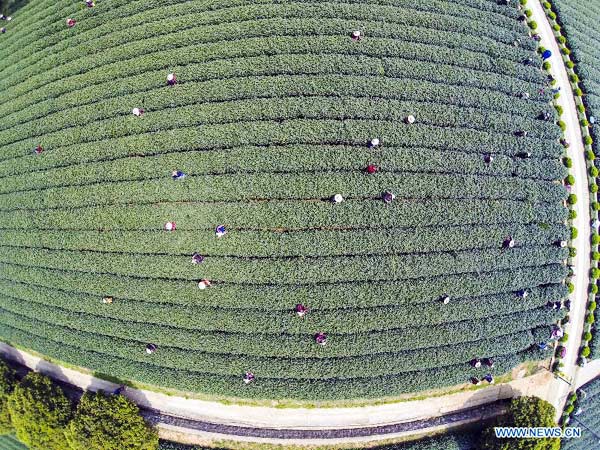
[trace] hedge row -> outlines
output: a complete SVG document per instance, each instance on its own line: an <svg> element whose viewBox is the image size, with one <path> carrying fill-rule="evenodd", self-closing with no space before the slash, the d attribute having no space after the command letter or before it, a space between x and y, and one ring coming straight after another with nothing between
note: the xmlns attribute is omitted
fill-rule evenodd
<svg viewBox="0 0 600 450"><path fill-rule="evenodd" d="M544 325L558 316L554 310L543 307L484 318L470 318L457 322L401 328L379 331L375 327L367 332L348 328L345 333L329 333L336 345L317 349L311 345L314 337L311 329L316 327L311 316L302 330L288 328L286 332L256 333L202 330L207 321L197 321L191 317L201 317L207 309L187 308L188 316L183 308L168 306L172 311L167 318L158 319L161 305L118 299L111 308L101 304L98 297L53 291L42 287L12 286L2 281L0 291L14 310L16 301L33 302L33 311L48 311L44 318L66 326L70 324L76 328L143 342L159 342L163 345L212 353L244 354L257 356L300 357L309 354L322 357L355 356L398 351L398 342L402 342L404 351L454 344L467 343L524 331L538 325L545 339L551 334ZM327 327L327 322L317 314L316 321ZM550 300L555 300L561 296L545 296ZM282 316L292 311L283 311ZM355 313L360 317L360 310Z"/></svg>
<svg viewBox="0 0 600 450"><path fill-rule="evenodd" d="M20 44L9 46L10 51L1 54L12 64L22 62L19 68L24 69L34 61L33 56L40 60L49 54L50 49L55 53L68 52L70 49L64 38L66 34L60 22L67 16L85 19L82 24L84 31L76 36L70 36L71 47L79 47L83 44L94 45L93 39L119 45L127 42L131 39L122 31L135 30L134 35L139 38L144 29L141 25L151 25L158 17L165 26L161 32L176 31L168 27L170 17L181 22L185 15L197 14L203 26L218 22L236 21L238 17L253 17L247 4L238 0L218 3L180 4L176 1L167 6L162 2L128 2L132 5L117 2L110 10L102 9L89 10L81 14L75 13L74 8L68 6L56 12L46 5L47 12L42 22L42 16L33 14L34 7L30 9L27 17L19 17L19 27L14 29L15 34L26 38L22 40L14 40ZM394 13L408 7L413 10L442 14L447 22L456 21L461 25L473 28L476 25L464 22L461 18L469 19L475 15L483 15L482 10L489 10L488 5L482 2L476 4L465 2L465 7L456 1L451 5L438 1L423 5L416 5L403 1L378 1L369 2L375 7L389 10L394 7ZM508 19L487 13L488 26L476 31L490 33L490 24L495 30L506 33L505 43L512 43L511 36L504 29L517 28L514 21L515 15L514 10L496 11L509 17ZM270 1L254 2L259 10L256 14L263 13L270 8L276 11L283 6L298 8L300 2L279 1L274 4ZM37 38L32 33L44 21L46 26L45 31L46 45L39 45ZM348 14L348 8L354 8L354 15L363 11L352 5L353 1L346 1L345 5L327 4L329 8L347 8L343 13ZM305 9L309 9L313 2L308 1ZM31 17L38 17L36 22L31 21ZM186 27L194 26L194 21ZM152 37L150 33L142 37ZM527 47L528 41L522 44ZM424 17L432 17L429 13ZM89 50L95 50L96 46Z"/></svg>
<svg viewBox="0 0 600 450"><path fill-rule="evenodd" d="M310 285L285 285L263 286L224 284L219 287L219 296L208 295L188 281L137 278L96 273L74 272L44 269L40 267L30 270L20 265L0 264L3 274L8 280L47 287L57 290L66 290L94 295L99 298L109 294L116 298L181 305L201 304L206 306L239 308L245 306L241 299L256 308L271 310L288 309L288 303L282 308L281 299L286 298L289 304L306 303L313 308L330 309L344 305L349 308L415 305L438 301L446 292L457 298L476 297L517 291L522 288L561 283L567 275L567 269L561 264L543 266L517 267L504 271L482 272L411 280L410 284L402 281L390 282L368 282L322 285L316 290ZM567 291L563 285L564 297Z"/></svg>
<svg viewBox="0 0 600 450"><path fill-rule="evenodd" d="M539 290L533 290L528 299L522 301L509 294L457 300L451 305L440 306L433 304L421 305L423 314L428 313L430 317L420 319L418 314L396 308L385 307L355 310L332 309L324 310L312 310L309 319L300 320L292 313L293 305L281 305L282 309L277 311L248 309L245 315L245 323L252 328L253 333L284 334L301 334L312 337L314 330L327 330L332 333L365 333L383 330L398 330L408 328L412 325L421 326L452 324L460 321L484 319L531 310L543 306L549 301L558 301L564 293L558 288L548 288ZM107 316L154 324L170 325L191 330L234 333L245 333L249 331L241 324L235 322L240 313L240 309L216 309L198 306L185 308L168 305L172 311L168 319L158 320L160 309L168 306L151 303L141 303L117 298L118 306L107 306L102 304L99 298L91 299L85 296L86 303L79 306L65 305L65 293L57 293L51 298L47 291L42 288L10 288L0 284L0 291L7 296L2 301L6 308L17 308L25 302L33 301L37 309L46 309L43 304L49 304L51 308L58 307L79 310L87 310L106 318L107 323L111 322ZM73 312L70 316L81 317L82 322L90 322L89 326L93 328L108 326L94 323L94 318L85 321L85 314ZM73 295L72 299L81 299L81 296ZM446 314L451 315L451 320L442 316ZM480 327L476 326L474 332Z"/></svg>
<svg viewBox="0 0 600 450"><path fill-rule="evenodd" d="M0 246L8 246L68 250L87 250L101 252L122 252L146 254L181 255L191 256L190 249L195 249L205 256L246 256L261 257L358 255L448 252L482 248L500 248L507 236L512 236L519 246L523 244L539 246L569 239L569 229L561 224L524 224L508 223L495 225L443 227L422 227L405 229L317 230L294 231L277 233L267 231L231 229L224 238L217 239L213 230L178 231L167 235L161 230L151 231L72 231L4 230L0 235Z"/></svg>
<svg viewBox="0 0 600 450"><path fill-rule="evenodd" d="M256 98L255 94L248 98L237 98L232 94L225 100L198 102L205 99L207 92L201 89L201 84L189 83L175 89L160 88L145 94L154 100L140 103L138 94L107 100L81 108L69 109L44 117L41 123L26 122L21 112L12 117L20 124L0 132L0 139L7 145L44 135L43 140L69 132L78 137L82 127L90 131L85 140L99 140L108 136L99 133L111 130L110 137L120 137L122 133L137 134L147 131L150 125L161 128L180 127L200 123L204 125L229 123L239 121L242 116L245 121L272 120L287 120L300 118L347 119L372 119L402 121L409 113L419 117L419 124L487 130L494 133L514 135L515 130L524 128L531 131L531 136L539 138L558 138L559 134L553 122L539 121L539 117L519 117L512 114L428 103L378 98L362 98L351 92L337 91L334 96L315 96L307 95L282 99L275 105L271 98ZM145 106L145 119L141 120L130 113L133 106ZM313 67L325 61L313 61L304 57L304 63ZM263 75L273 75L272 62L268 62L271 72ZM286 65L287 70L292 72L297 68ZM546 111L547 107L538 105L539 111ZM73 143L67 139L62 145ZM300 73L311 73L300 68ZM30 135L35 128L35 136Z"/></svg>
<svg viewBox="0 0 600 450"><path fill-rule="evenodd" d="M23 315L12 315L3 309L4 318L1 327L10 326L51 340L105 354L160 367L188 370L196 373L210 375L234 376L245 373L250 368L265 378L298 380L345 379L397 375L437 368L441 369L462 364L469 368L468 362L474 357L485 355L496 357L513 354L530 347L534 344L530 330L512 335L453 346L442 346L435 348L419 350L394 351L387 353L348 357L324 358L308 352L300 358L262 357L234 354L206 353L186 348L169 347L158 342L159 349L150 356L145 353L146 342L135 341L99 334L96 330L85 332L43 320L32 319ZM36 312L43 313L45 309L37 308L27 312L32 315ZM330 337L327 345L336 345L334 339Z"/></svg>
<svg viewBox="0 0 600 450"><path fill-rule="evenodd" d="M516 39L516 33L495 26L474 21L472 17L468 19L451 18L438 13L423 13L413 10L410 16L393 7L382 7L374 5L367 11L360 5L338 4L290 4L278 5L247 5L227 10L220 10L211 15L206 13L194 14L182 9L183 15L165 16L156 10L145 12L148 18L161 16L162 20L151 23L147 22L141 27L132 27L123 22L124 30L98 40L93 32L85 32L89 25L83 20L79 27L87 36L87 45L68 48L40 60L39 55L35 66L50 73L41 76L22 70L31 79L14 87L19 81L18 77L8 77L4 82L14 94L25 93L32 87L36 87L72 74L75 66L79 73L110 63L153 51L157 48L167 49L256 36L339 34L347 38L350 28L358 21L371 32L375 41L379 36L392 38L402 35L410 41L412 37L426 43L456 40L455 44L468 48L471 40L471 48L478 52L482 50L481 41L495 50L494 57L506 57L526 52L516 48L497 46L496 39L504 33L504 40ZM426 32L421 28L443 29L467 35L460 38L447 34L442 39L434 31ZM373 13L386 17L386 28L367 22ZM58 55L65 56L66 64L59 65L60 59ZM420 28L413 31L407 28L415 25ZM63 36L68 34L61 22ZM241 21L244 25L243 30L238 26ZM197 27L202 27L202 33L198 33ZM489 19L489 14L479 14Z"/></svg>
<svg viewBox="0 0 600 450"><path fill-rule="evenodd" d="M173 183L169 175L157 180L116 182L108 184L96 184L85 187L81 186L62 187L16 193L0 194L0 211L29 210L64 208L76 208L107 205L126 205L135 202L142 204L155 204L164 202L205 204L227 202L318 200L329 201L334 194L341 193L345 198L360 199L380 199L383 192L389 190L397 193L397 199L424 200L432 198L524 201L559 204L567 199L568 193L564 187L553 182L525 180L496 177L490 180L480 176L411 174L380 174L376 177L365 176L360 170L350 173L328 172L324 171L319 173L297 174L262 174L211 175L186 178L186 183Z"/></svg>
<svg viewBox="0 0 600 450"><path fill-rule="evenodd" d="M86 367L94 367L98 372L111 374L117 377L139 380L146 383L185 390L209 392L214 395L223 395L253 398L277 398L330 400L344 398L387 397L392 393L414 392L420 390L464 383L471 376L483 376L486 372L486 368L474 369L465 364L416 372L406 376L385 376L368 378L313 380L260 378L259 373L255 383L249 386L244 385L241 378L247 367L239 375L223 376L195 373L187 370L167 368L154 365L151 361L139 362L69 345L1 324L0 331L5 338L14 341L27 342L36 350L52 357L65 361L74 361ZM495 358L495 373L506 372L523 360L540 356L527 351L519 354Z"/></svg>
<svg viewBox="0 0 600 450"><path fill-rule="evenodd" d="M188 280L193 281L204 277L219 283L229 283L249 285L276 284L329 283L386 280L407 280L416 278L510 269L521 266L526 266L534 260L540 266L568 259L568 249L551 246L532 247L516 247L508 251L501 249L480 249L452 253L432 254L347 256L315 258L245 258L215 257L208 258L199 266L191 264L189 256L172 256L87 252L83 254L74 251L19 248L13 248L0 254L0 261L5 263L89 272L152 278Z"/></svg>
<svg viewBox="0 0 600 450"><path fill-rule="evenodd" d="M447 94L446 98L437 94L437 102L459 101L458 105L477 104L472 101L474 90L485 89L490 97L486 102L488 108L520 114L507 106L509 101L522 103L527 110L541 109L548 110L548 105L542 100L548 100L549 94L540 96L536 95L530 100L516 100L524 92L536 93L536 84L524 82L508 76L479 72L446 64L438 64L407 59L371 57L364 55L329 54L325 55L300 53L293 48L282 50L283 54L266 56L260 54L220 60L215 68L215 60L178 68L178 72L184 83L176 89L164 89L164 70L152 70L132 78L111 80L99 85L87 85L74 92L61 95L60 102L50 99L46 99L5 117L5 127L14 126L54 113L58 122L70 106L77 106L75 120L81 116L102 117L106 108L111 108L111 98L118 94L124 96L118 111L122 113L124 104L140 102L140 97L148 102L148 108L155 108L169 99L174 106L186 101L192 91L193 99L198 97L208 100L224 100L224 91L218 90L220 85L228 80L242 82L250 76L294 75L295 79L302 80L299 74L310 75L329 73L331 77L342 73L348 76L368 76L375 77L383 72L389 77L385 82L392 85L402 81L417 84L429 81L437 91L441 84L451 83L463 91L461 95ZM410 92L388 89L387 95L406 97ZM427 85L419 92L421 100L435 94L425 92ZM37 129L45 123L38 120L35 124ZM373 82L380 83L386 79L375 78ZM308 92L315 87L310 86L303 87ZM249 97L261 94L249 92ZM375 95L382 96L381 90Z"/></svg>
<svg viewBox="0 0 600 450"><path fill-rule="evenodd" d="M596 378L582 386L577 391L577 398L572 413L578 411L577 416L574 416L576 420L571 420L568 426L580 426L579 421L586 426L582 428L582 437L578 439L566 439L562 441L561 449L566 450L586 450L594 447L597 443L597 438L588 430L597 430L600 423L600 379Z"/></svg>
<svg viewBox="0 0 600 450"><path fill-rule="evenodd" d="M517 159L495 154L493 164L486 164L482 156L474 153L452 152L423 148L399 148L386 146L375 152L365 147L305 145L299 146L241 147L218 151L185 151L134 158L119 158L106 161L32 172L3 178L0 187L1 193L35 190L40 188L90 184L104 182L160 179L171 176L170 169L180 169L190 177L204 175L224 175L230 173L269 173L266 168L273 173L317 173L323 171L358 172L364 171L368 163L375 163L383 174L402 172L476 175L495 177L515 176L522 180L531 179L551 181L567 177L566 167L558 160L532 158L526 159ZM348 160L349 152L354 156Z"/></svg>

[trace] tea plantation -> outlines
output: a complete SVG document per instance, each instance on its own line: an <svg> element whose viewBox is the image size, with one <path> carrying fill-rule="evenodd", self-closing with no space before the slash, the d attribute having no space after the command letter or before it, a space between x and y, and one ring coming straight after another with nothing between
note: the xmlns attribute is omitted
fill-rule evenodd
<svg viewBox="0 0 600 450"><path fill-rule="evenodd" d="M582 435L581 438L569 439L563 439L561 449L566 450L586 450L596 448L598 444L598 439L597 434L600 423L600 379L596 378L577 390L578 399L572 407L570 407L571 412L570 419L568 426L581 428Z"/></svg>
<svg viewBox="0 0 600 450"><path fill-rule="evenodd" d="M549 339L551 326L567 312L545 306L566 298L568 228L562 147L546 73L515 1L504 7L493 0L332 0L324 2L305 0L99 0L95 2L32 0L1 24L0 52L0 337L7 342L115 377L214 396L316 400L375 398L468 383L470 378L504 374L525 360L549 358L536 345ZM470 367L474 358L489 358L488 365Z"/></svg>

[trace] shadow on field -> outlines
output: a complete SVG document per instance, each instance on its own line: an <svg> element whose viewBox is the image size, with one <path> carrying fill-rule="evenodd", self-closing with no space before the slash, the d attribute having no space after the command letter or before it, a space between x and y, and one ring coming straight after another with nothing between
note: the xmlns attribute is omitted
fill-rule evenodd
<svg viewBox="0 0 600 450"><path fill-rule="evenodd" d="M0 0L0 12L5 15L13 14L20 8L26 5L29 0Z"/></svg>

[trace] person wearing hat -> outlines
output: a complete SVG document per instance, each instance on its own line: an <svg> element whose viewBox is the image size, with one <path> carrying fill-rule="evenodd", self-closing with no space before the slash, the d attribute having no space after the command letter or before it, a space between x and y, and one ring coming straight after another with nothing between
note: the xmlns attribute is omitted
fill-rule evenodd
<svg viewBox="0 0 600 450"><path fill-rule="evenodd" d="M146 346L146 353L148 354L152 354L156 351L157 347L155 344L154 344L151 343Z"/></svg>
<svg viewBox="0 0 600 450"><path fill-rule="evenodd" d="M198 283L198 288L201 290L203 290L211 286L211 282L205 278Z"/></svg>
<svg viewBox="0 0 600 450"><path fill-rule="evenodd" d="M226 227L223 225L218 225L215 230L215 234L217 238L220 238L226 235L227 233Z"/></svg>
<svg viewBox="0 0 600 450"><path fill-rule="evenodd" d="M198 253L196 251L192 256L192 263L196 265L200 264L204 261L204 257Z"/></svg>
<svg viewBox="0 0 600 450"><path fill-rule="evenodd" d="M475 358L469 362L470 366L474 368L478 368L481 367L481 361L479 358Z"/></svg>
<svg viewBox="0 0 600 450"><path fill-rule="evenodd" d="M322 332L320 332L315 335L315 342L320 345L325 346L327 342L327 337L326 333Z"/></svg>
<svg viewBox="0 0 600 450"><path fill-rule="evenodd" d="M172 171L171 177L172 175L173 180L182 180L186 175L184 172L178 170Z"/></svg>
<svg viewBox="0 0 600 450"><path fill-rule="evenodd" d="M384 203L388 204L392 202L395 198L395 195L390 191L386 191L382 194L382 198L384 202Z"/></svg>
<svg viewBox="0 0 600 450"><path fill-rule="evenodd" d="M308 308L302 304L297 304L295 308L295 311L298 317L304 317L308 311Z"/></svg>
<svg viewBox="0 0 600 450"><path fill-rule="evenodd" d="M372 148L378 147L380 144L380 140L377 138L372 138L369 142L369 147Z"/></svg>

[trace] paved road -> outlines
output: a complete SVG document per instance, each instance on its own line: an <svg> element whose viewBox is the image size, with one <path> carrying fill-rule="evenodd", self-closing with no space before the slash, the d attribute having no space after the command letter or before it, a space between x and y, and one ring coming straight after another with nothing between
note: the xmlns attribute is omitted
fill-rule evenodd
<svg viewBox="0 0 600 450"><path fill-rule="evenodd" d="M566 68L563 62L561 52L545 13L540 0L528 0L527 7L533 11L532 19L538 23L537 31L541 37L541 45L552 51L552 56L549 60L552 67L552 74L557 80L556 86L561 88L558 102L563 108L562 120L566 123L566 138L570 145L567 153L573 162L571 172L574 176L576 181L573 192L577 195L578 201L575 207L578 216L574 221L574 225L578 230L578 236L572 244L578 251L574 262L575 270L575 289L571 296L570 324L566 331L569 335L564 371L566 380L571 381L575 380L578 367L576 363L583 329L588 293L590 262L590 239L591 227L590 223L588 181L585 154L585 149L578 119L575 100ZM551 385L546 398L561 412L567 396L572 387L560 379L555 379Z"/></svg>

